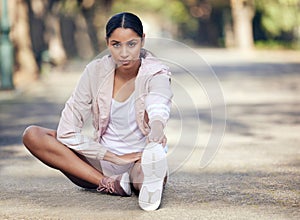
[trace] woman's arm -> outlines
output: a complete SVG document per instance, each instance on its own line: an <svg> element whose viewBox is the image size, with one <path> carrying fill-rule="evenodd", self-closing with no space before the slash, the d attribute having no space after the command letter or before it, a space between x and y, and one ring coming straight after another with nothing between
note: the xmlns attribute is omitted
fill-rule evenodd
<svg viewBox="0 0 300 220"><path fill-rule="evenodd" d="M154 75L150 81L148 87L149 85L149 93L146 98L146 110L148 114L149 120L150 132L148 136L148 142L155 142L162 143L165 147L166 143L166 138L164 134L164 129L169 118L170 114L171 102L173 95L171 90L170 79L170 74L171 73L167 72L162 74L162 73Z"/></svg>
<svg viewBox="0 0 300 220"><path fill-rule="evenodd" d="M65 107L62 112L57 131L57 138L60 142L79 153L89 158L93 158L102 159L106 153L107 149L91 138L82 134L81 132L83 127L87 120L91 115L92 104L94 95L91 86L92 80L89 74L88 67L86 67L72 95L68 100L65 105Z"/></svg>

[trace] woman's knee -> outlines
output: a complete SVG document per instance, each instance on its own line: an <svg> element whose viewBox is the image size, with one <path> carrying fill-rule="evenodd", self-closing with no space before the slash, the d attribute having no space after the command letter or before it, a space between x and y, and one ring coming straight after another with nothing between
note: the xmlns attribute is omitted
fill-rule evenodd
<svg viewBox="0 0 300 220"><path fill-rule="evenodd" d="M30 126L26 128L23 133L23 137L22 139L25 146L33 140L36 135L36 134L38 131L38 127L36 126Z"/></svg>
<svg viewBox="0 0 300 220"><path fill-rule="evenodd" d="M33 125L28 127L27 127L23 133L23 143L27 148L31 148L43 138L41 137L46 134L45 129L41 127Z"/></svg>

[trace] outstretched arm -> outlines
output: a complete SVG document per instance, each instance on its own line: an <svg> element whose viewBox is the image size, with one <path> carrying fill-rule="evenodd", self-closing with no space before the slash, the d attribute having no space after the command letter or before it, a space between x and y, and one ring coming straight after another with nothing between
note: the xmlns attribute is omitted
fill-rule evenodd
<svg viewBox="0 0 300 220"><path fill-rule="evenodd" d="M147 137L148 142L155 142L160 143L164 146L166 145L167 139L164 133L164 129L168 120L170 115L171 101L173 94L171 90L170 79L170 72L165 72L167 73L159 74L153 76L149 83L149 93L146 99L146 109L148 114L149 120L150 132Z"/></svg>

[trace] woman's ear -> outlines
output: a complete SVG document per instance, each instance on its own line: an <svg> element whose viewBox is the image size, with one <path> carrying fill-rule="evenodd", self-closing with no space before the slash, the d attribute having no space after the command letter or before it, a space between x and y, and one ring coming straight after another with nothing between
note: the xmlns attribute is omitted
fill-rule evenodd
<svg viewBox="0 0 300 220"><path fill-rule="evenodd" d="M143 48L145 41L145 33L143 33L141 41L142 45Z"/></svg>

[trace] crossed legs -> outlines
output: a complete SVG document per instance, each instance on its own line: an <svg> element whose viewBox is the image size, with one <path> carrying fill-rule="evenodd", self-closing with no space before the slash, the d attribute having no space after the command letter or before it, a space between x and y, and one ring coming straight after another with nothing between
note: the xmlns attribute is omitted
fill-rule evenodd
<svg viewBox="0 0 300 220"><path fill-rule="evenodd" d="M41 127L35 126L30 126L24 131L23 138L23 142L27 149L36 157L44 163L52 168L57 169L64 173L71 181L80 186L87 188L96 188L103 177L102 173L90 165L70 149L56 140L56 131L49 129Z"/></svg>
<svg viewBox="0 0 300 220"><path fill-rule="evenodd" d="M30 126L24 131L23 138L23 142L27 149L37 158L45 164L53 168L61 171L65 175L74 183L79 186L84 188L95 189L98 187L99 183L104 176L102 173L91 165L89 163L84 157L76 153L61 143L56 139L56 131L49 129L37 126ZM130 173L130 179L133 184L134 188L139 191L140 189L143 178L140 163L137 162L131 170Z"/></svg>

